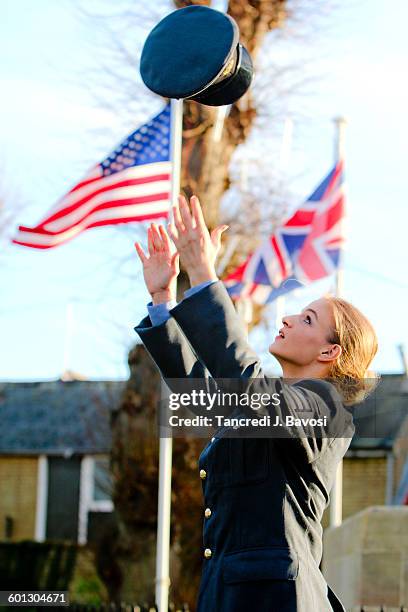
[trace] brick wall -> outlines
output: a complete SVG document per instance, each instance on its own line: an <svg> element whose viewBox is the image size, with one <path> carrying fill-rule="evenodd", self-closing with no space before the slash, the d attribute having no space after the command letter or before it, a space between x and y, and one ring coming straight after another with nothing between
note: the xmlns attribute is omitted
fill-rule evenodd
<svg viewBox="0 0 408 612"><path fill-rule="evenodd" d="M23 539L33 539L35 534L36 493L37 483L37 457L24 457L0 456L0 539L5 541L5 517L10 515L13 519L13 534L11 540L16 541Z"/></svg>
<svg viewBox="0 0 408 612"><path fill-rule="evenodd" d="M385 504L386 486L387 462L386 457L375 457L371 458L361 457L345 457L343 461L343 517L344 519L368 507ZM330 510L328 506L324 513L322 523L324 529L329 525Z"/></svg>

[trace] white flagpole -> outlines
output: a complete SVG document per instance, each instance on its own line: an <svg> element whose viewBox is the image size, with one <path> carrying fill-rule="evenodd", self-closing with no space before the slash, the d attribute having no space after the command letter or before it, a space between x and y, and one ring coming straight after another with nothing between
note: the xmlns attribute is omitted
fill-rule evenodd
<svg viewBox="0 0 408 612"><path fill-rule="evenodd" d="M342 522L343 490L343 460L340 460L338 466L331 494L330 515L330 526L333 527L339 526ZM336 117L334 120L336 131L334 156L336 162L340 159L344 158L344 134L347 123L345 117ZM338 268L336 274L336 297L340 297L343 292L343 274L342 255L340 251L340 259Z"/></svg>
<svg viewBox="0 0 408 612"><path fill-rule="evenodd" d="M293 132L293 121L289 116L285 119L280 152L280 168L282 173L282 177L286 179L290 156ZM285 296L283 295L276 298L275 324L278 331L281 326L282 319L285 309Z"/></svg>
<svg viewBox="0 0 408 612"><path fill-rule="evenodd" d="M220 142L225 121L225 120L228 115L232 105L225 105L217 108L216 114L216 118L213 130L213 142Z"/></svg>
<svg viewBox="0 0 408 612"><path fill-rule="evenodd" d="M170 541L171 501L172 442L172 438L159 437L159 473L158 496L158 517L155 592L155 599L159 612L168 612L168 605L170 578L170 568L169 563ZM171 204L175 204L180 190L183 108L183 100L171 99L171 160L172 164L171 177ZM172 213L170 210L170 218Z"/></svg>
<svg viewBox="0 0 408 612"><path fill-rule="evenodd" d="M252 320L253 312L253 305L250 297L239 297L236 302L236 310L244 322L247 335L249 330L249 326ZM242 195L248 190L248 158L244 155L241 165L240 178L240 184ZM235 236L235 242L232 237L230 244L231 250L231 257L235 246L239 241L239 236Z"/></svg>
<svg viewBox="0 0 408 612"><path fill-rule="evenodd" d="M239 234L236 234L230 238L227 244L224 254L218 263L216 271L218 276L219 276L223 273L233 254L235 249L238 245L241 238Z"/></svg>
<svg viewBox="0 0 408 612"><path fill-rule="evenodd" d="M347 125L347 122L345 118L340 116L335 118L334 120L336 128L336 132L335 149L334 153L336 162L340 159L344 159L344 151L345 129ZM344 291L343 283L344 279L343 256L340 249L340 255L339 264L336 273L336 296L340 298Z"/></svg>

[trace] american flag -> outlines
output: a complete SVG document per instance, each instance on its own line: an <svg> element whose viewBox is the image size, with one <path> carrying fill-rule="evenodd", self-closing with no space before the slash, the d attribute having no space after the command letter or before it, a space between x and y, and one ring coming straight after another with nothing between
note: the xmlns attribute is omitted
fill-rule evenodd
<svg viewBox="0 0 408 612"><path fill-rule="evenodd" d="M170 206L171 173L170 150L170 103L159 114L125 138L103 161L92 168L83 179L55 204L45 217L34 227L19 226L17 234L11 241L17 244L38 249L45 249L55 247L73 238L85 230L98 226L168 217Z"/></svg>
<svg viewBox="0 0 408 612"><path fill-rule="evenodd" d="M292 290L329 275L338 268L344 237L343 225L344 217L343 161L340 160L310 196L294 213L290 218L233 272L223 280L232 299L249 298L260 304L265 304Z"/></svg>

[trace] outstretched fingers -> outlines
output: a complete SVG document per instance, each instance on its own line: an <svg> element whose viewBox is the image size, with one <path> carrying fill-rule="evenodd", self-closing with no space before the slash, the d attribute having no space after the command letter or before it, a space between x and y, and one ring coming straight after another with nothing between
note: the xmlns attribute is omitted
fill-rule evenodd
<svg viewBox="0 0 408 612"><path fill-rule="evenodd" d="M197 196L192 196L190 199L193 217L197 227L203 231L207 230L204 218L199 200Z"/></svg>
<svg viewBox="0 0 408 612"><path fill-rule="evenodd" d="M144 251L139 242L135 242L135 247L140 259L143 265L144 264L148 262L148 258L144 252Z"/></svg>
<svg viewBox="0 0 408 612"><path fill-rule="evenodd" d="M180 270L179 265L180 254L176 251L172 256L171 261L171 266L175 273L178 275Z"/></svg>
<svg viewBox="0 0 408 612"><path fill-rule="evenodd" d="M152 230L151 226L150 226L147 231L147 243L149 256L151 257L154 253L155 252L153 240Z"/></svg>
<svg viewBox="0 0 408 612"><path fill-rule="evenodd" d="M182 221L187 231L189 231L195 228L195 224L188 205L187 201L185 197L180 194L178 198L179 205L179 209Z"/></svg>
<svg viewBox="0 0 408 612"><path fill-rule="evenodd" d="M160 234L157 226L154 222L151 225L151 234L153 246L155 251L159 252L164 250L164 246L162 242L161 234Z"/></svg>
<svg viewBox="0 0 408 612"><path fill-rule="evenodd" d="M164 227L160 223L159 227L159 231L164 249L167 252L171 252L172 248L170 239Z"/></svg>
<svg viewBox="0 0 408 612"><path fill-rule="evenodd" d="M180 211L179 204L177 203L172 206L174 224L176 228L179 235L185 232L185 226L184 226ZM181 196L179 196L179 200Z"/></svg>
<svg viewBox="0 0 408 612"><path fill-rule="evenodd" d="M175 223L169 223L167 226L167 230L170 237L176 245L179 239L179 235L177 229L174 224Z"/></svg>

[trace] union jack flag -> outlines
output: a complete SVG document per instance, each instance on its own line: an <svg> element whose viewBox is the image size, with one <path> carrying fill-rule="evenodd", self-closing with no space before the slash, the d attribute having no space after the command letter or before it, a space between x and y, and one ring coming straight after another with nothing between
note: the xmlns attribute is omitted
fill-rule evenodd
<svg viewBox="0 0 408 612"><path fill-rule="evenodd" d="M329 275L335 271L339 264L341 249L344 242L343 222L344 218L343 161L340 160L310 196L292 216L232 273L223 280L232 299L249 298L260 304L265 304L294 289Z"/></svg>
<svg viewBox="0 0 408 612"><path fill-rule="evenodd" d="M35 227L19 226L16 236L12 239L13 243L37 249L48 249L66 242L80 233L93 227L120 223L137 222L160 217L168 218L170 205L171 172L170 149L170 131L171 111L169 103L159 114L126 137L103 161L92 167L84 178L64 195Z"/></svg>

